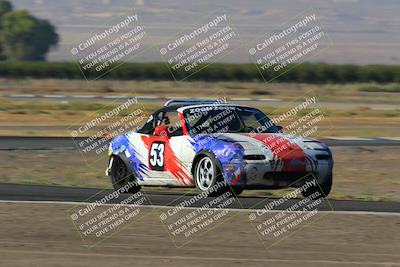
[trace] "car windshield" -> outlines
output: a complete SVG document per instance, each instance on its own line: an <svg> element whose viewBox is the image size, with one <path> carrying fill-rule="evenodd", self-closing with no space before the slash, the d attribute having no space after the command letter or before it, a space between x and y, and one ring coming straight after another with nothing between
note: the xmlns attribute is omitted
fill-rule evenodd
<svg viewBox="0 0 400 267"><path fill-rule="evenodd" d="M233 106L206 106L204 107L199 107L186 109L184 112L185 121L190 135L212 133L275 133L279 132L278 128L275 125L266 115L257 109L253 108Z"/></svg>

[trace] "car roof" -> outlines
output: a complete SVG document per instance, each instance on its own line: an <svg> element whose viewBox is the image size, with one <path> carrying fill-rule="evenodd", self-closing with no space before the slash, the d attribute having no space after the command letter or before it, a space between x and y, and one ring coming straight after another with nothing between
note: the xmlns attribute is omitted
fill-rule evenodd
<svg viewBox="0 0 400 267"><path fill-rule="evenodd" d="M182 112L187 109L204 107L217 106L221 106L225 107L229 106L236 107L241 107L246 108L255 109L254 107L246 106L247 105L231 104L227 103L223 104L192 104L183 103L179 104L176 104L168 106L165 106L152 113L155 114L156 114L160 112L166 112L173 111Z"/></svg>
<svg viewBox="0 0 400 267"><path fill-rule="evenodd" d="M176 111L180 108L186 105L184 104L175 104L177 105L164 106L155 111L153 114L161 112Z"/></svg>
<svg viewBox="0 0 400 267"><path fill-rule="evenodd" d="M178 112L184 111L184 110L193 108L208 107L212 106L225 107L238 107L249 108L254 109L254 108L249 106L236 104L231 104L227 103L225 104L206 104L202 104L190 105L186 105L182 106L177 109Z"/></svg>

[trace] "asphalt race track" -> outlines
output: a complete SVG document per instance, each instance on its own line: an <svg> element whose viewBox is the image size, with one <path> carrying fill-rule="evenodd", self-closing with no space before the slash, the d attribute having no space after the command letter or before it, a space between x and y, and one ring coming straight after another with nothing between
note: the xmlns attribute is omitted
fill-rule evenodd
<svg viewBox="0 0 400 267"><path fill-rule="evenodd" d="M68 202L84 202L92 196L98 193L105 195L113 191L87 188L33 185L9 184L0 184L0 200L23 201L45 201ZM79 138L74 139L67 137L0 137L0 151L27 150L76 150L74 141L79 142ZM393 212L397 213L400 212L400 203L394 202L385 202L363 201L331 200L320 205L321 210L332 211ZM392 139L374 139L360 138L351 140L337 138L339 139L325 139L321 140L331 146L400 146L400 140ZM148 187L143 191L147 194L150 205L165 206L175 205L174 201L179 197L181 200L188 199L192 196L168 192L168 189L160 191L155 191ZM261 208L269 201L264 198L256 197L239 197L238 202L231 208L257 209ZM202 205L210 199L205 199L196 203L197 206ZM296 201L287 201L284 208L291 206ZM125 198L130 194L125 194L119 198ZM122 200L117 198L116 203Z"/></svg>
<svg viewBox="0 0 400 267"><path fill-rule="evenodd" d="M44 201L67 202L85 202L94 195L101 197L113 192L112 190L106 190L86 188L51 186L11 184L0 184L0 200L23 201ZM350 211L373 212L383 212L400 213L400 203L396 202L353 201L343 200L329 200L329 202L326 201L318 207L322 211ZM192 197L191 194L184 195L168 192L167 188L165 192L159 192L151 191L148 187L142 191L145 192L151 205L160 206L172 206L175 200L179 198L179 202ZM259 197L238 197L239 201L229 208L244 209L260 209L269 202L275 199L269 199L265 202L265 198ZM130 194L124 194L108 203L120 203L123 199L127 198ZM210 200L210 197L194 203L193 207L200 207ZM284 209L288 208L296 202L288 200L282 207Z"/></svg>
<svg viewBox="0 0 400 267"><path fill-rule="evenodd" d="M223 265L236 266L305 266L309 267L330 266L400 266L400 256L398 252L400 245L399 225L400 211L400 202L383 202L327 199L318 205L318 218L298 227L293 235L283 237L273 243L261 241L259 235L249 218L267 205L280 199L269 197L254 197L240 196L226 209L219 211L231 215L233 219L227 219L205 233L189 239L187 243L178 247L165 226L161 222L161 216L177 208L181 202L189 203L195 194L185 194L180 191L163 188L144 187L143 191L147 201L139 206L141 218L130 223L108 238L99 241L94 248L88 248L81 238L81 234L71 220L70 209L89 207L94 201L116 192L109 189L103 189L0 183L0 220L2 228L0 232L0 266L41 266L45 267L62 266L119 266L123 265L151 267L163 266L219 266ZM70 152L77 150L75 143L83 140L66 137L11 137L0 137L0 150L4 154L23 153L27 149L30 154L49 149L49 153ZM321 140L331 146L341 146L355 148L365 146L400 147L400 138L387 138L334 137ZM273 211L267 213L267 217L280 215L276 211L288 210L303 199L289 199ZM191 207L201 207L217 199L208 197L195 201ZM111 199L107 204L121 203L134 195L130 194L122 194L117 198ZM186 215L203 209L184 208L181 212ZM113 208L117 205L107 206L103 208Z"/></svg>

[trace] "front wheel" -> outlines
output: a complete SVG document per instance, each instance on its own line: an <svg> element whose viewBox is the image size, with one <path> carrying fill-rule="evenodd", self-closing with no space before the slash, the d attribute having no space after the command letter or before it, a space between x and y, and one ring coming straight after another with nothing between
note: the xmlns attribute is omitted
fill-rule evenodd
<svg viewBox="0 0 400 267"><path fill-rule="evenodd" d="M126 164L121 158L117 156L114 156L109 160L113 160L111 168L110 173L111 178L114 189L117 190L121 188L126 186L128 187L125 188L127 188L125 192L131 193L135 193L139 191L141 187L141 186L137 184L136 178L132 172ZM131 186L126 185L129 185L130 182Z"/></svg>
<svg viewBox="0 0 400 267"><path fill-rule="evenodd" d="M208 155L204 155L197 163L195 168L194 175L195 184L198 190L202 192L206 192L208 196L218 196L222 194L226 191L226 186L221 172L217 166L215 161L212 157Z"/></svg>
<svg viewBox="0 0 400 267"><path fill-rule="evenodd" d="M243 192L244 188L243 186L231 186L230 190L237 196L239 195Z"/></svg>
<svg viewBox="0 0 400 267"><path fill-rule="evenodd" d="M328 196L331 190L332 186L332 180L333 182L332 174L330 174L330 176L322 183L313 187L311 187L306 190L302 192L302 194L304 197L308 197L315 193L315 192L319 192L320 194L315 198L323 198Z"/></svg>

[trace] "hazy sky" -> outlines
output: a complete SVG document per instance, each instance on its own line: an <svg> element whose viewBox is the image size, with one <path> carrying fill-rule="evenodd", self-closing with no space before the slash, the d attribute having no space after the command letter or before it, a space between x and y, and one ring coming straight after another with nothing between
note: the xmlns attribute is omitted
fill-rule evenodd
<svg viewBox="0 0 400 267"><path fill-rule="evenodd" d="M17 9L27 9L39 17L49 19L56 27L62 39L58 47L48 55L48 60L73 60L70 51L77 41L102 28L114 19L119 17L131 8L135 8L156 43L162 45L183 30L193 25L201 18L221 8L225 11L236 28L242 41L247 42L261 37L267 33L274 30L294 16L310 8L314 9L318 18L333 41L333 46L311 60L318 62L368 64L374 63L391 64L400 64L400 0L327 0L323 1L297 0L222 1L216 0L191 1L187 0L134 0L98 0L15 0L11 1ZM239 49L235 55L221 60L231 62L249 62L249 56L245 49ZM142 57L140 61L161 61L160 55L156 53L148 53Z"/></svg>

